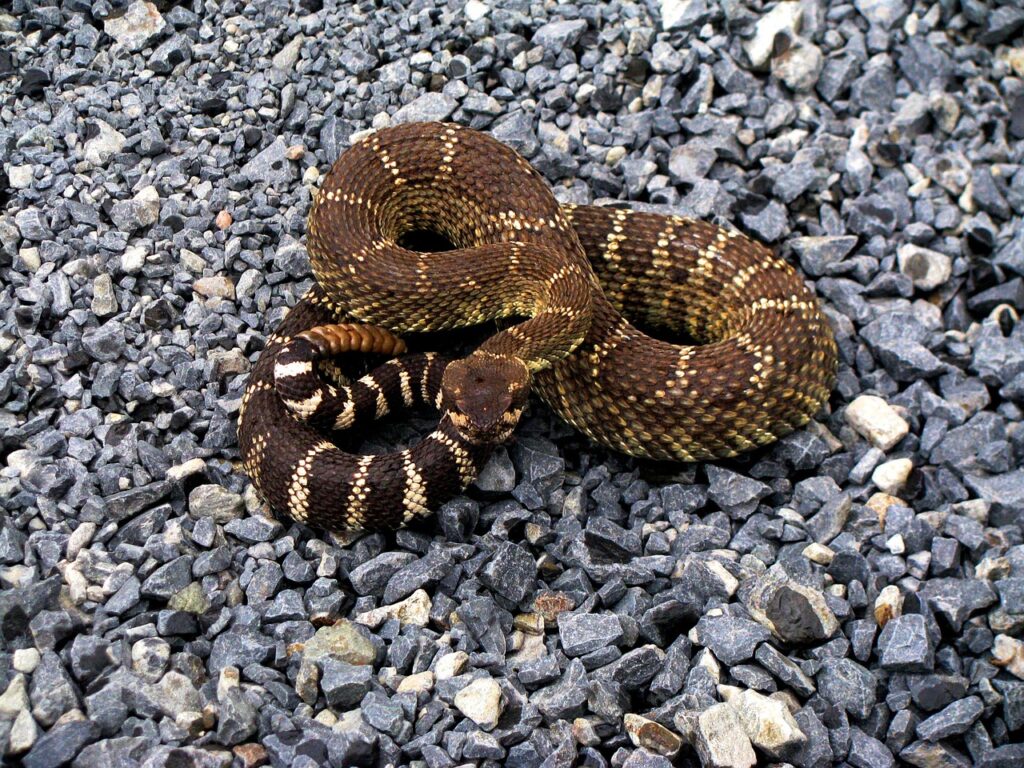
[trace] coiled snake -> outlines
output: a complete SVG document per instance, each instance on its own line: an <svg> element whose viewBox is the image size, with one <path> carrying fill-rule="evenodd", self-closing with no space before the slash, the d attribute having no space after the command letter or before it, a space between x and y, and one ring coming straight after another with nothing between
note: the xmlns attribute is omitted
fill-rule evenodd
<svg viewBox="0 0 1024 768"><path fill-rule="evenodd" d="M254 367L239 413L239 441L244 467L272 508L297 520L328 529L395 527L425 515L470 483L495 445L511 436L531 390L563 419L600 444L635 456L682 461L724 458L768 443L804 424L827 398L835 380L836 346L815 299L789 265L740 233L686 218L588 206L559 206L541 176L519 154L483 133L449 124L423 123L382 130L356 143L337 160L315 197L308 222L308 249L317 284L284 319ZM465 358L449 363L431 354L395 358L350 386L332 376L331 357L348 349L389 354L403 352L404 344L394 334L468 326L502 318L516 319ZM424 404L438 406L443 414L437 430L408 451L366 456L344 452L332 440L331 430L353 429L385 413ZM437 233L455 248L424 253L403 247L403 237L416 230ZM694 344L673 344L641 333L631 320L666 335L688 335Z"/></svg>

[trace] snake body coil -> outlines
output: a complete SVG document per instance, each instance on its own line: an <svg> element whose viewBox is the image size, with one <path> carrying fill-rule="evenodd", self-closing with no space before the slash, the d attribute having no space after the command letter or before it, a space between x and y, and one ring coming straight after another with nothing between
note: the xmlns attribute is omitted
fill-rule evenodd
<svg viewBox="0 0 1024 768"><path fill-rule="evenodd" d="M309 217L308 250L318 283L288 315L258 360L243 400L238 436L246 470L273 508L301 521L326 528L393 527L428 512L470 482L493 447L511 435L531 387L558 415L601 444L635 456L682 461L724 458L768 443L804 424L826 399L835 381L836 345L815 299L789 265L742 234L690 219L591 206L559 206L539 174L518 154L485 134L454 125L429 123L400 126L373 134L344 153L325 178ZM325 382L326 356L346 348L401 351L388 334L346 326L340 341L317 326L368 324L400 333L463 327L501 318L516 319L467 357L444 366L433 358L398 358L347 389ZM323 430L353 428L383 413L424 402L442 409L439 430L411 451L375 456L348 455L328 439ZM424 253L401 246L407 234L420 231L436 233L455 246L452 250ZM695 344L672 344L638 331L631 320L665 335L688 335Z"/></svg>

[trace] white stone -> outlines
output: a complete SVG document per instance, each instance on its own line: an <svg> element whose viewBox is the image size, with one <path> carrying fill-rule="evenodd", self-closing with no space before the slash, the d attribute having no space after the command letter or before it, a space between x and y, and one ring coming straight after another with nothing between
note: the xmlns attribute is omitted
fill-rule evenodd
<svg viewBox="0 0 1024 768"><path fill-rule="evenodd" d="M9 735L7 750L10 754L21 754L28 751L35 743L38 733L38 728L30 712L26 708L16 716Z"/></svg>
<svg viewBox="0 0 1024 768"><path fill-rule="evenodd" d="M91 304L92 311L100 318L105 318L117 313L118 305L114 291L112 278L109 273L103 272L96 277L93 282L93 296Z"/></svg>
<svg viewBox="0 0 1024 768"><path fill-rule="evenodd" d="M486 731L492 730L496 726L502 711L500 686L492 679L487 677L476 679L456 694L454 701L455 706L466 716Z"/></svg>
<svg viewBox="0 0 1024 768"><path fill-rule="evenodd" d="M706 9L705 0L661 0L660 7L663 30L683 29L693 25Z"/></svg>
<svg viewBox="0 0 1024 768"><path fill-rule="evenodd" d="M240 674L238 668L230 665L221 668L217 686L217 700L223 703L226 699L231 689L239 687L240 683Z"/></svg>
<svg viewBox="0 0 1024 768"><path fill-rule="evenodd" d="M19 249L18 254L18 259L28 272L35 272L41 267L41 257L38 247L27 247Z"/></svg>
<svg viewBox="0 0 1024 768"><path fill-rule="evenodd" d="M181 714L188 712L199 712L202 708L202 702L199 692L194 686L191 680L183 674L170 669L161 679L159 683L146 686L146 696L161 709L166 716L176 718Z"/></svg>
<svg viewBox="0 0 1024 768"><path fill-rule="evenodd" d="M163 638L150 637L142 638L134 643L131 650L132 666L132 671L146 681L154 683L160 680L169 662L171 651L170 645Z"/></svg>
<svg viewBox="0 0 1024 768"><path fill-rule="evenodd" d="M301 48L304 38L303 34L299 34L290 41L276 54L272 57L272 66L276 69L286 72L293 70L298 60Z"/></svg>
<svg viewBox="0 0 1024 768"><path fill-rule="evenodd" d="M698 716L694 745L704 768L752 768L757 762L756 755L740 721L735 709L725 702L711 706Z"/></svg>
<svg viewBox="0 0 1024 768"><path fill-rule="evenodd" d="M705 568L720 580L723 591L730 597L736 593L740 582L726 569L724 565L716 560L710 559L704 562Z"/></svg>
<svg viewBox="0 0 1024 768"><path fill-rule="evenodd" d="M491 10L489 6L478 0L468 0L463 9L464 13L469 21L476 21L487 15Z"/></svg>
<svg viewBox="0 0 1024 768"><path fill-rule="evenodd" d="M886 540L886 547L891 554L898 555L905 553L906 549L906 544L901 534L897 533Z"/></svg>
<svg viewBox="0 0 1024 768"><path fill-rule="evenodd" d="M712 681L716 683L720 682L721 678L721 665L712 652L707 648L702 648L694 658L691 668L699 666L704 667L708 672Z"/></svg>
<svg viewBox="0 0 1024 768"><path fill-rule="evenodd" d="M831 563L835 553L832 549L825 545L817 543L810 543L803 551L803 555L813 562L818 564L827 566Z"/></svg>
<svg viewBox="0 0 1024 768"><path fill-rule="evenodd" d="M728 691L723 694L729 706L734 708L745 733L753 745L772 757L778 759L805 741L806 737L784 703L780 700L768 697L752 690L743 690L738 692Z"/></svg>
<svg viewBox="0 0 1024 768"><path fill-rule="evenodd" d="M802 11L800 2L793 1L781 2L757 21L754 36L742 45L752 64L758 68L763 68L768 65L772 55L775 39L778 34L785 32L792 38L796 36L802 16Z"/></svg>
<svg viewBox="0 0 1024 768"><path fill-rule="evenodd" d="M879 592L874 604L874 616L879 629L883 628L890 620L901 615L904 601L904 597L896 585L888 585Z"/></svg>
<svg viewBox="0 0 1024 768"><path fill-rule="evenodd" d="M415 693L424 692L429 692L433 688L435 679L434 673L428 670L420 673L408 675L397 685L397 693L411 692Z"/></svg>
<svg viewBox="0 0 1024 768"><path fill-rule="evenodd" d="M132 201L135 207L137 220L136 223L141 227L145 227L155 223L159 218L161 203L159 191L154 185L148 185L140 190L134 197Z"/></svg>
<svg viewBox="0 0 1024 768"><path fill-rule="evenodd" d="M463 651L456 651L440 657L435 666L435 675L437 680L443 680L452 678L462 673L468 664L469 658L468 654Z"/></svg>
<svg viewBox="0 0 1024 768"><path fill-rule="evenodd" d="M68 587L69 598L74 605L81 605L85 603L88 598L88 592L89 584L86 578L80 569L76 565L72 564L64 568L63 574L64 580Z"/></svg>
<svg viewBox="0 0 1024 768"><path fill-rule="evenodd" d="M625 147L620 146L610 147L605 158L606 165L613 166L622 160L627 154Z"/></svg>
<svg viewBox="0 0 1024 768"><path fill-rule="evenodd" d="M358 730L363 727L364 721L361 712L358 710L350 710L340 715L333 726L334 730L340 732L350 732Z"/></svg>
<svg viewBox="0 0 1024 768"><path fill-rule="evenodd" d="M194 517L207 517L219 524L225 524L242 516L245 510L244 502L241 496L228 490L222 486L214 483L198 485L189 493L188 506L190 515Z"/></svg>
<svg viewBox="0 0 1024 768"><path fill-rule="evenodd" d="M332 728L338 721L337 717L330 709L325 709L318 712L313 719L322 724Z"/></svg>
<svg viewBox="0 0 1024 768"><path fill-rule="evenodd" d="M8 467L17 471L19 476L23 478L34 468L41 463L39 459L30 449L19 449L9 452L7 459Z"/></svg>
<svg viewBox="0 0 1024 768"><path fill-rule="evenodd" d="M772 73L779 79L791 90L798 93L810 91L817 83L824 64L824 57L819 48L812 43L798 39L780 56L772 59L771 66Z"/></svg>
<svg viewBox="0 0 1024 768"><path fill-rule="evenodd" d="M429 595L424 589L418 589L414 593L404 600L394 604L380 607L360 614L356 616L356 622L375 628L388 619L397 618L401 623L419 626L427 626L432 605Z"/></svg>
<svg viewBox="0 0 1024 768"><path fill-rule="evenodd" d="M113 38L122 46L130 51L137 51L142 49L160 33L167 24L154 3L137 1L130 4L123 14L119 16L111 16L104 21L104 31Z"/></svg>
<svg viewBox="0 0 1024 768"><path fill-rule="evenodd" d="M1024 679L1024 642L1004 634L1000 634L995 637L992 652L993 664L1002 667L1018 678Z"/></svg>
<svg viewBox="0 0 1024 768"><path fill-rule="evenodd" d="M10 187L16 189L26 189L32 185L34 169L32 165L27 164L25 165L13 165L8 168L7 174Z"/></svg>
<svg viewBox="0 0 1024 768"><path fill-rule="evenodd" d="M397 125L402 123L415 122L442 121L449 117L458 107L458 101L453 97L441 92L426 92L411 102L399 108L392 117L392 122Z"/></svg>
<svg viewBox="0 0 1024 768"><path fill-rule="evenodd" d="M18 649L13 652L12 664L15 671L26 674L31 674L39 664L41 656L38 650L34 648L27 648L25 649Z"/></svg>
<svg viewBox="0 0 1024 768"><path fill-rule="evenodd" d="M873 472L871 477L872 481L882 492L893 495L897 493L903 488L913 469L913 463L910 459L902 458L886 462L878 466Z"/></svg>
<svg viewBox="0 0 1024 768"><path fill-rule="evenodd" d="M871 395L862 395L857 398L846 408L845 417L847 423L876 447L885 452L894 446L909 433L909 424L882 398Z"/></svg>
<svg viewBox="0 0 1024 768"><path fill-rule="evenodd" d="M20 564L16 564L7 568L0 569L0 581L5 586L16 589L25 587L32 583L36 580L37 574L36 568Z"/></svg>
<svg viewBox="0 0 1024 768"><path fill-rule="evenodd" d="M202 256L186 248L182 248L179 255L179 260L182 266L190 272L197 275L201 275L206 268L206 263Z"/></svg>
<svg viewBox="0 0 1024 768"><path fill-rule="evenodd" d="M0 715L12 717L29 708L29 699L27 689L25 674L17 674L11 681L5 691L0 697Z"/></svg>
<svg viewBox="0 0 1024 768"><path fill-rule="evenodd" d="M548 655L548 649L544 642L544 635L529 634L518 632L513 635L519 635L513 652L508 654L507 660L518 665L541 658L542 657Z"/></svg>
<svg viewBox="0 0 1024 768"><path fill-rule="evenodd" d="M179 482L190 476L203 472L206 466L205 461L201 458L193 458L181 464L170 467L166 473L166 479L172 482Z"/></svg>
<svg viewBox="0 0 1024 768"><path fill-rule="evenodd" d="M235 297L235 287L231 278L223 275L199 278L193 284L193 289L199 294L208 298L217 297L233 300Z"/></svg>
<svg viewBox="0 0 1024 768"><path fill-rule="evenodd" d="M653 720L634 714L625 714L624 719L624 728L634 745L668 757L673 757L678 753L682 745L682 740L679 735Z"/></svg>
<svg viewBox="0 0 1024 768"><path fill-rule="evenodd" d="M96 118L93 123L98 129L98 133L84 144L84 159L96 167L105 165L113 155L121 151L126 143L125 136L104 121Z"/></svg>
<svg viewBox="0 0 1024 768"><path fill-rule="evenodd" d="M204 713L198 710L183 710L174 715L173 718L176 726L194 738L198 736L205 730L204 723Z"/></svg>
<svg viewBox="0 0 1024 768"><path fill-rule="evenodd" d="M1009 559L1001 556L995 557L987 557L980 562L975 568L974 577L978 579L995 580L1003 579L1008 577L1012 570Z"/></svg>
<svg viewBox="0 0 1024 768"><path fill-rule="evenodd" d="M121 269L127 274L133 274L141 270L145 263L147 254L147 250L143 247L139 246L131 246L126 249L121 258Z"/></svg>
<svg viewBox="0 0 1024 768"><path fill-rule="evenodd" d="M913 244L908 243L901 246L897 251L897 259L900 272L910 278L916 288L923 291L931 291L943 285L950 279L952 272L952 259L945 254Z"/></svg>

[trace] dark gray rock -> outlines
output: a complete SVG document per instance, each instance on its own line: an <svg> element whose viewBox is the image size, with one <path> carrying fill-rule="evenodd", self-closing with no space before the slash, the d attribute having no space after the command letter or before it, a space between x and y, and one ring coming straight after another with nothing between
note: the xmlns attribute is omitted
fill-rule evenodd
<svg viewBox="0 0 1024 768"><path fill-rule="evenodd" d="M927 712L937 710L965 696L967 691L967 679L958 675L953 675L925 674L927 675L910 675L907 679L907 684L913 700L918 707Z"/></svg>
<svg viewBox="0 0 1024 768"><path fill-rule="evenodd" d="M512 491L516 484L516 475L515 470L506 448L499 447L492 455L474 482L475 487L483 491L494 493L506 493Z"/></svg>
<svg viewBox="0 0 1024 768"><path fill-rule="evenodd" d="M449 117L458 108L458 102L452 97L443 93L425 93L400 109L391 117L394 123L442 121Z"/></svg>
<svg viewBox="0 0 1024 768"><path fill-rule="evenodd" d="M143 597L147 597L166 600L182 590L192 581L192 565L194 560L192 556L183 555L167 563L156 570L142 583L141 593Z"/></svg>
<svg viewBox="0 0 1024 768"><path fill-rule="evenodd" d="M613 646L623 637L622 626L617 616L610 614L577 614L569 616L561 616L558 623L560 641L564 652L570 657L581 656L604 647Z"/></svg>
<svg viewBox="0 0 1024 768"><path fill-rule="evenodd" d="M54 724L59 717L79 705L79 693L63 665L58 655L52 651L45 651L42 655L39 663L32 675L29 692L33 718L45 728Z"/></svg>
<svg viewBox="0 0 1024 768"><path fill-rule="evenodd" d="M883 669L895 671L932 671L935 662L933 646L924 617L919 614L904 614L888 621L879 636L878 645L881 651L880 662Z"/></svg>
<svg viewBox="0 0 1024 768"><path fill-rule="evenodd" d="M114 361L120 358L126 347L124 327L119 321L111 320L98 327L85 331L82 336L82 347L93 359L100 361Z"/></svg>
<svg viewBox="0 0 1024 768"><path fill-rule="evenodd" d="M941 578L928 580L920 590L921 596L937 614L945 618L955 631L959 631L963 623L974 613L995 603L997 599L995 591L987 581L952 578Z"/></svg>
<svg viewBox="0 0 1024 768"><path fill-rule="evenodd" d="M761 499L768 495L771 491L770 487L758 481L709 463L706 469L709 481L708 497L734 519L744 519L755 511Z"/></svg>
<svg viewBox="0 0 1024 768"><path fill-rule="evenodd" d="M916 730L918 737L927 741L935 742L953 736L964 734L981 715L984 709L984 704L979 696L971 696L953 703L919 723Z"/></svg>
<svg viewBox="0 0 1024 768"><path fill-rule="evenodd" d="M533 556L521 546L510 542L502 542L480 574L481 582L513 604L517 604L533 591L533 586L536 574L536 566Z"/></svg>
<svg viewBox="0 0 1024 768"><path fill-rule="evenodd" d="M1003 718L1009 730L1014 731L1019 729L1024 723L1024 682L1013 680L996 680L992 682L996 689L1003 697Z"/></svg>
<svg viewBox="0 0 1024 768"><path fill-rule="evenodd" d="M224 525L224 530L236 538L248 544L269 541L273 538L283 529L280 522L271 518L260 515L252 515L247 517L231 520Z"/></svg>
<svg viewBox="0 0 1024 768"><path fill-rule="evenodd" d="M665 662L665 651L653 645L643 645L628 652L617 658L610 664L597 671L594 675L613 681L627 690L637 690L645 688L662 669Z"/></svg>
<svg viewBox="0 0 1024 768"><path fill-rule="evenodd" d="M320 684L328 703L332 706L344 710L358 706L371 687L372 670L369 666L349 664L332 655L328 655L320 662L322 673Z"/></svg>
<svg viewBox="0 0 1024 768"><path fill-rule="evenodd" d="M833 750L830 743L828 730L811 707L806 706L793 715L806 739L792 759L793 764L802 768L814 768L818 766L831 764L833 757Z"/></svg>
<svg viewBox="0 0 1024 768"><path fill-rule="evenodd" d="M274 650L274 641L251 628L236 628L218 635L213 644L209 659L210 672L219 672L224 666L234 666L241 669L250 664L261 664L269 660Z"/></svg>
<svg viewBox="0 0 1024 768"><path fill-rule="evenodd" d="M219 742L226 745L232 745L244 743L255 735L258 729L258 710L248 698L240 687L228 688L225 696L219 702L216 734Z"/></svg>
<svg viewBox="0 0 1024 768"><path fill-rule="evenodd" d="M413 553L405 552L385 552L367 561L349 572L349 580L357 595L381 594L392 576L404 567L417 559Z"/></svg>
<svg viewBox="0 0 1024 768"><path fill-rule="evenodd" d="M286 154L287 147L283 139L278 138L254 157L240 169L241 175L250 182L257 184L266 184L272 186L282 186L288 183L292 178L292 169Z"/></svg>
<svg viewBox="0 0 1024 768"><path fill-rule="evenodd" d="M877 701L876 696L877 680L871 672L849 658L825 659L816 678L819 693L827 700L859 719L866 719Z"/></svg>
<svg viewBox="0 0 1024 768"><path fill-rule="evenodd" d="M556 683L539 690L530 696L530 700L548 720L571 719L582 714L585 710L588 696L587 674L581 660L575 659L571 661L561 679Z"/></svg>
<svg viewBox="0 0 1024 768"><path fill-rule="evenodd" d="M81 751L84 747L97 739L99 735L99 726L88 720L80 720L62 724L49 730L36 741L21 763L26 768L52 768L70 763Z"/></svg>
<svg viewBox="0 0 1024 768"><path fill-rule="evenodd" d="M864 733L860 728L850 727L850 750L847 759L850 764L856 768L890 768L896 764L892 754L882 742Z"/></svg>
<svg viewBox="0 0 1024 768"><path fill-rule="evenodd" d="M191 59L192 53L192 42L188 36L181 34L175 34L157 47L149 59L148 65L150 69L159 74L168 74L178 65Z"/></svg>
<svg viewBox="0 0 1024 768"><path fill-rule="evenodd" d="M35 208L27 208L14 215L14 221L22 237L27 240L40 241L54 237L45 215L42 211Z"/></svg>
<svg viewBox="0 0 1024 768"><path fill-rule="evenodd" d="M1024 758L1024 744L1020 743L1003 745L985 753L982 757L975 765L978 768L1012 768L1020 763Z"/></svg>
<svg viewBox="0 0 1024 768"><path fill-rule="evenodd" d="M791 688L798 694L806 698L811 696L816 690L815 682L804 673L797 663L787 657L773 646L767 643L763 643L757 649L754 656L758 663L774 676L785 686Z"/></svg>
<svg viewBox="0 0 1024 768"><path fill-rule="evenodd" d="M714 616L706 615L699 620L695 628L697 641L702 645L709 648L720 661L729 666L745 661L753 657L757 646L771 637L770 632L760 624L749 619L729 616Z"/></svg>
<svg viewBox="0 0 1024 768"><path fill-rule="evenodd" d="M583 19L550 22L540 27L533 35L532 42L558 54L566 49L570 49L577 43L587 27L587 22Z"/></svg>
<svg viewBox="0 0 1024 768"><path fill-rule="evenodd" d="M467 734L466 740L462 752L463 758L473 760L486 759L499 760L505 757L506 751L494 735L478 730L474 730Z"/></svg>
<svg viewBox="0 0 1024 768"><path fill-rule="evenodd" d="M72 768L120 768L127 766L133 768L141 763L151 748L150 741L143 737L119 737L97 741L84 747L72 763Z"/></svg>
<svg viewBox="0 0 1024 768"><path fill-rule="evenodd" d="M393 604L409 596L418 589L426 587L439 581L449 574L453 562L451 554L447 550L439 548L429 550L426 556L412 562L396 571L387 582L382 598L384 604Z"/></svg>
<svg viewBox="0 0 1024 768"><path fill-rule="evenodd" d="M389 734L393 738L398 738L405 722L404 713L401 705L388 699L383 693L369 692L365 697L360 705L360 710L363 720L372 727L379 731Z"/></svg>
<svg viewBox="0 0 1024 768"><path fill-rule="evenodd" d="M992 522L999 524L1006 518L1007 522L1024 503L1024 470L1019 469L1008 473L992 476L968 475L964 477L965 484L977 497L985 500L991 504Z"/></svg>
<svg viewBox="0 0 1024 768"><path fill-rule="evenodd" d="M954 768L968 768L972 762L957 750L942 743L932 743L924 741L917 741L900 751L900 757L905 763L915 766L950 766Z"/></svg>

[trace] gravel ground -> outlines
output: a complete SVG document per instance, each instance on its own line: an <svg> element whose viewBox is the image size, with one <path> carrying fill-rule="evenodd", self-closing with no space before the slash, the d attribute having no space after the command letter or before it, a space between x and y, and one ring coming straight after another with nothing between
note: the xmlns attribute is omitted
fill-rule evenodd
<svg viewBox="0 0 1024 768"><path fill-rule="evenodd" d="M750 766L757 760L805 766L1024 766L1024 469L1024 322L1024 4L1019 0L729 2L661 0L568 3L480 0L116 3L109 0L13 0L0 15L0 346L8 359L0 375L0 753L26 766L185 768L215 766ZM835 396L814 425L753 456L715 464L656 467L597 450L535 406L515 444L499 452L471 491L418 529L344 539L266 517L239 467L234 425L247 373L272 328L312 280L302 242L311 189L342 148L371 127L444 118L489 131L527 156L565 201L632 200L727 223L777 247L814 282L838 337L842 361Z"/></svg>

